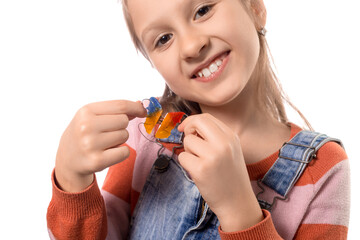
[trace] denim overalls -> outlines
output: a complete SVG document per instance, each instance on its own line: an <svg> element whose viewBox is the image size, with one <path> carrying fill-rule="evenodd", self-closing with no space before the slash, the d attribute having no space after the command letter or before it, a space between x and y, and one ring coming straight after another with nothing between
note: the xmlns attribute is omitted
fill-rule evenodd
<svg viewBox="0 0 360 240"><path fill-rule="evenodd" d="M158 158L155 162L152 168L142 191L136 207L132 216L129 239L152 239L156 240L183 239L190 239L194 240L203 239L221 239L218 232L219 222L216 216L203 201L200 193L197 187L177 161L177 154L171 157L160 154ZM332 141L342 144L338 139L330 138L323 134L302 130L281 148L278 158L271 168L262 179L258 181L258 185L263 189L257 196L260 206L270 211L277 199L286 199L288 192L296 182L307 165L316 155L317 150L327 142ZM264 189L263 184L273 189L277 194L270 203L260 199L261 195Z"/></svg>

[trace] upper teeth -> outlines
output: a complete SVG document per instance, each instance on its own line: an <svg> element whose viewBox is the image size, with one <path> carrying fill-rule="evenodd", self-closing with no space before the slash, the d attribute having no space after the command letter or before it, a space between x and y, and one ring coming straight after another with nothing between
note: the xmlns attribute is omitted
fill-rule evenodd
<svg viewBox="0 0 360 240"><path fill-rule="evenodd" d="M221 66L222 62L222 60L218 59L216 60L209 65L209 66L210 67L204 68L200 71L197 73L198 78L199 77L207 77L211 75L211 73L213 73L217 71L219 66Z"/></svg>

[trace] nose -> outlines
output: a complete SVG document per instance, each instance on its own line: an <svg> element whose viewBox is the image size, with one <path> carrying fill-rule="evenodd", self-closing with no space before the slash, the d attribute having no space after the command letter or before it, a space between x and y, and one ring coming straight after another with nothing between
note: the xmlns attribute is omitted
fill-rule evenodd
<svg viewBox="0 0 360 240"><path fill-rule="evenodd" d="M209 39L206 35L199 33L195 33L195 31L191 32L187 32L183 34L180 39L180 54L182 58L182 59L189 60L199 57L205 50L209 45Z"/></svg>

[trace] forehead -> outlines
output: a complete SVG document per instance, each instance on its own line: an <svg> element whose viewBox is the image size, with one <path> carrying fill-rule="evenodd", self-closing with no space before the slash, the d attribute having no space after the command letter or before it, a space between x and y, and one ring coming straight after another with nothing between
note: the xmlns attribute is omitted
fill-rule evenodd
<svg viewBox="0 0 360 240"><path fill-rule="evenodd" d="M129 11L132 16L135 15L140 14L153 15L157 15L160 13L166 14L165 13L171 10L180 10L181 7L187 4L194 4L202 0L126 0Z"/></svg>
<svg viewBox="0 0 360 240"><path fill-rule="evenodd" d="M156 25L166 24L168 20L175 19L176 15L180 14L187 9L191 9L191 6L195 5L202 0L127 0L127 4L129 13L130 14L136 35L140 37L143 30L149 25L153 23L158 24Z"/></svg>

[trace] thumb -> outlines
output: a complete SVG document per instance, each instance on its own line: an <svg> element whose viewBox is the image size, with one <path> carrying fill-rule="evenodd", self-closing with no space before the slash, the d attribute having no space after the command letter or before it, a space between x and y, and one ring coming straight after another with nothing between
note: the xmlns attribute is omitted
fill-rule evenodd
<svg viewBox="0 0 360 240"><path fill-rule="evenodd" d="M191 175L192 172L195 166L197 166L198 160L193 154L189 153L184 151L185 152L181 152L178 156L178 160L181 166Z"/></svg>
<svg viewBox="0 0 360 240"><path fill-rule="evenodd" d="M135 102L129 102L129 109L127 113L130 121L136 117L142 118L146 117L147 113L146 109L144 107L141 102L142 101L139 101Z"/></svg>

